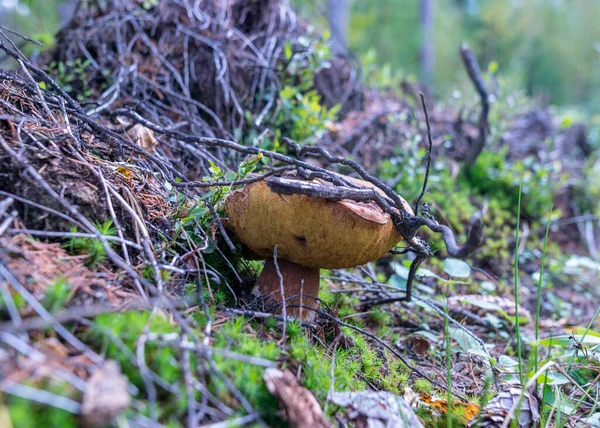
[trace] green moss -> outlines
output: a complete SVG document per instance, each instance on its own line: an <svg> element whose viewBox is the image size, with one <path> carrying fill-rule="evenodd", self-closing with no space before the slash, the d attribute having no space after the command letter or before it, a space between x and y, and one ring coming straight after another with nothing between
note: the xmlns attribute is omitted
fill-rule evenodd
<svg viewBox="0 0 600 428"><path fill-rule="evenodd" d="M138 398L146 397L146 387L139 373L139 369L132 364L130 356L135 355L138 339L145 331L161 335L181 334L180 328L170 322L167 315L131 311L126 313L99 316L87 337L110 358L117 360L122 366L124 374L141 390ZM148 340L144 350L146 363L150 369L169 383L181 389L173 394L157 388L160 406L157 410L160 422L175 423L185 417L187 402L182 376L180 351L173 346L159 346ZM277 407L277 402L267 390L263 380L264 367L255 365L214 354L214 361L219 371L225 375L248 400L267 422L277 424L279 420L274 411ZM257 331L261 326L242 317L237 317L230 320L213 330L213 347L231 349L241 354L258 357L274 361L278 359L281 351L275 340L266 340L258 336ZM239 406L226 384L214 374L208 377L207 387L218 398L234 408ZM199 310L194 318L200 325L205 324L205 315ZM192 368L205 363L192 353L191 358ZM291 323L290 334L295 337L299 334ZM123 343L120 348L114 341L115 336Z"/></svg>
<svg viewBox="0 0 600 428"><path fill-rule="evenodd" d="M523 195L523 212L534 219L541 219L552 204L554 192L560 185L565 178L561 173L560 165L538 163L532 156L521 160L506 161L508 146L499 151L486 150L478 158L474 166L465 172L463 177L471 189L496 201L506 210L510 211L513 215L517 215L516 211L519 185L522 177L523 181L522 191Z"/></svg>
<svg viewBox="0 0 600 428"><path fill-rule="evenodd" d="M415 392L421 393L432 394L433 392L433 386L428 380L420 378L414 380L414 386Z"/></svg>
<svg viewBox="0 0 600 428"><path fill-rule="evenodd" d="M404 364L395 358L374 349L359 335L344 328L345 335L353 340L354 345L348 348L338 346L335 352L334 383L336 391L356 391L368 389L368 383L376 385L380 388L397 393L402 391L408 380L408 371ZM301 366L302 380L303 385L314 393L317 399L324 403L331 383L332 348L326 349L312 342L305 332L303 335L297 337L290 343L289 354L291 364Z"/></svg>
<svg viewBox="0 0 600 428"><path fill-rule="evenodd" d="M70 237L65 240L63 247L68 250L71 254L80 255L84 254L88 256L84 261L85 265L91 268L103 263L107 260L106 251L101 241L94 238ZM111 220L107 220L102 223L96 220L95 225L99 233L106 236L115 236L117 232L116 228L113 227ZM77 227L73 227L70 232L78 232ZM115 241L107 241L112 245Z"/></svg>
<svg viewBox="0 0 600 428"><path fill-rule="evenodd" d="M78 426L76 415L61 409L34 402L30 400L8 394L4 395L0 394L0 403L5 400L13 427L64 427L66 428ZM53 393L73 399L77 401L81 398L65 383L59 383L44 381L40 384L30 385Z"/></svg>
<svg viewBox="0 0 600 428"><path fill-rule="evenodd" d="M369 312L368 316L368 320L373 323L380 327L385 326L391 325L392 321L392 317L390 313L380 308L376 308Z"/></svg>
<svg viewBox="0 0 600 428"><path fill-rule="evenodd" d="M70 285L63 276L56 279L53 283L49 285L45 291L44 297L42 303L43 305L49 312L54 313L64 308L71 289Z"/></svg>

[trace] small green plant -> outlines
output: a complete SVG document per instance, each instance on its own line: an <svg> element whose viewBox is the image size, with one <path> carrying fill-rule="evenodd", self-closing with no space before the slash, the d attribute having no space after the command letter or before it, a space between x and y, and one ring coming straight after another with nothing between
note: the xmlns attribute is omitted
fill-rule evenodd
<svg viewBox="0 0 600 428"><path fill-rule="evenodd" d="M300 46L296 46L296 51L289 40L284 46L284 56L287 63L287 67L282 74L282 88L279 94L278 111L274 120L274 127L278 129L280 133L300 143L305 142L310 138L318 139L321 133L327 129L328 122L334 121L341 106L337 105L329 109L321 104L321 96L313 89L314 79L318 72L330 66L331 53L327 41L330 35L326 31L321 40L304 38L297 39Z"/></svg>
<svg viewBox="0 0 600 428"><path fill-rule="evenodd" d="M401 86L401 82L406 79L405 73L394 69L390 63L386 63L382 65L377 64L377 54L375 50L371 49L365 54L361 56L362 72L364 76L366 86L380 90L394 90L398 92Z"/></svg>
<svg viewBox="0 0 600 428"><path fill-rule="evenodd" d="M519 235L520 223L521 203L523 179L521 179L518 196L517 213L517 222L515 232L515 244L514 267L514 283L513 296L515 303L515 318L519 318L519 275L518 277L519 269ZM515 326L517 345L518 368L519 380L522 387L524 386L523 371L523 362L522 349L520 323L518 321Z"/></svg>
<svg viewBox="0 0 600 428"><path fill-rule="evenodd" d="M534 219L541 219L545 213L545 209L552 203L555 190L559 187L564 179L559 164L544 164L536 161L532 156L521 160L514 160L510 162L506 160L507 148L496 152L489 150L484 151L478 158L474 166L466 172L465 178L473 190L479 193L497 201L502 204L502 208L509 210L516 215L518 189L520 188L523 196L523 212ZM514 177L522 177L522 183L518 180Z"/></svg>
<svg viewBox="0 0 600 428"><path fill-rule="evenodd" d="M183 194L179 193L173 196L172 202L179 204L179 209L175 212L174 217L176 219L175 228L176 233L174 241L178 240L182 237L185 239L191 239L197 244L205 237L197 235L198 227L206 232L214 220L214 216L210 210L204 205L203 200L207 200L217 211L220 216L224 214L222 208L222 204L226 196L232 191L240 187L228 186L215 186L205 194L197 204L190 206L188 200ZM227 172L210 160L209 174L201 180L207 183L222 182L224 181L231 182L243 179L258 168L264 158L262 154L252 156L240 163L237 171L231 171ZM205 252L211 252L215 248L210 246ZM187 215L182 216L183 212Z"/></svg>
<svg viewBox="0 0 600 428"><path fill-rule="evenodd" d="M59 84L66 92L75 94L78 101L84 101L92 96L93 92L92 88L88 85L88 79L86 75L86 70L91 64L89 60L80 58L73 59L75 60L59 61L54 61L49 64L49 72L55 75Z"/></svg>
<svg viewBox="0 0 600 428"><path fill-rule="evenodd" d="M6 399L6 407L8 414L3 415L2 421L8 422L8 427L32 427L37 426L74 428L80 425L77 420L77 415L57 407L45 405L31 400L13 395L4 395L0 397L0 410L5 411L2 400ZM55 381L44 381L37 383L27 381L23 383L36 388L41 388L59 396L75 396L73 389L67 382Z"/></svg>
<svg viewBox="0 0 600 428"><path fill-rule="evenodd" d="M70 285L64 277L60 277L53 282L53 283L49 285L45 292L43 301L43 305L50 313L54 313L64 308L70 293Z"/></svg>
<svg viewBox="0 0 600 428"><path fill-rule="evenodd" d="M416 392L421 393L432 394L433 392L433 386L428 380L419 378L420 379L415 379L414 384L414 388Z"/></svg>
<svg viewBox="0 0 600 428"><path fill-rule="evenodd" d="M101 241L95 238L79 237L69 237L63 245L71 254L85 254L87 257L84 262L86 266L92 268L106 261L106 251ZM96 222L96 228L102 235L109 236L116 236L116 230L112 224L112 220L107 220L102 223ZM79 232L77 227L72 227L71 232L75 233Z"/></svg>
<svg viewBox="0 0 600 428"><path fill-rule="evenodd" d="M303 93L298 87L292 86L285 86L280 93L280 109L274 122L274 126L279 129L281 133L298 142L304 142L311 138L319 139L323 131L327 130L327 123L334 121L339 110L340 106L338 105L328 109L320 104L321 98L316 91L312 90Z"/></svg>

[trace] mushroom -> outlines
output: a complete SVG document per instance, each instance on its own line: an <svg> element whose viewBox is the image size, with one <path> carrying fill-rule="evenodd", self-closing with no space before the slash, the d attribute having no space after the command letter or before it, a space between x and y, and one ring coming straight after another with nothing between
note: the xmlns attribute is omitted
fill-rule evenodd
<svg viewBox="0 0 600 428"><path fill-rule="evenodd" d="M281 302L280 273L282 277L286 306L295 305L285 313L306 320L314 320L316 313L308 308L316 308L320 282L320 269L338 269L359 266L382 257L402 239L389 216L375 202L358 202L350 200L333 201L301 194L282 195L271 190L266 180L260 180L233 192L225 201L225 211L228 218L227 226L252 253L266 260L263 270L256 283L253 292L272 301ZM340 177L359 186L375 188L371 183L345 176ZM288 174L285 178L332 186L332 184L320 179L310 181ZM405 200L401 199L407 211L413 213ZM275 247L277 258L273 257Z"/></svg>

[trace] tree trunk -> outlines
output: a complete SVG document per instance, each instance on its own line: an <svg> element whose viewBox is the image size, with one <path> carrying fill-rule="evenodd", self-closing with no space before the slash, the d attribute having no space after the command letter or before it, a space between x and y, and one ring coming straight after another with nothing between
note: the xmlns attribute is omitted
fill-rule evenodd
<svg viewBox="0 0 600 428"><path fill-rule="evenodd" d="M434 68L434 53L433 36L434 14L434 1L430 0L420 0L420 16L422 36L421 55L420 54L421 66L421 79L424 85L430 90L433 78Z"/></svg>
<svg viewBox="0 0 600 428"><path fill-rule="evenodd" d="M344 54L347 50L347 34L349 22L349 10L350 0L327 0L327 14L331 32L331 39L333 48L336 53Z"/></svg>

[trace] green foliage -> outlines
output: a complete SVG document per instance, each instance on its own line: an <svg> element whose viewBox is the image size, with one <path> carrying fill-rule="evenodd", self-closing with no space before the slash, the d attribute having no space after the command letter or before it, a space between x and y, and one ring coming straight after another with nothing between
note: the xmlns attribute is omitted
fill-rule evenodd
<svg viewBox="0 0 600 428"><path fill-rule="evenodd" d="M121 364L124 373L140 390L140 397L146 396L145 385L138 368L133 363L138 339L145 332L162 335L182 334L179 326L170 322L166 314L130 311L122 314L110 314L97 317L92 330L85 334L87 339L104 351L107 357L117 360ZM186 412L186 397L181 366L181 351L171 346L160 346L149 340L145 347L145 358L149 369L180 390L173 395L161 390L157 391L162 398L161 405L157 410L160 422L177 424ZM277 423L278 419L273 410L277 405L275 399L267 390L263 380L264 368L238 360L223 357L215 353L214 360L218 368L240 391L269 423ZM280 350L275 341L267 341L260 338L257 333L259 325L254 322L250 323L243 317L231 319L214 331L212 347L217 348L232 348L237 352L243 354L275 361L280 356ZM228 387L218 376L209 376L207 386L211 393L225 402L232 403L234 400ZM207 322L203 314L199 312L194 315L201 326ZM192 353L191 362L193 367L203 363ZM297 328L295 334L302 334ZM295 332L292 326L289 331Z"/></svg>
<svg viewBox="0 0 600 428"><path fill-rule="evenodd" d="M4 395L0 394L0 410L2 407L2 399L5 398L9 416L13 427L55 427L74 428L79 426L76 415L58 408L37 403L33 401L12 395ZM31 386L49 391L58 395L74 396L74 393L66 383L49 382L45 381Z"/></svg>
<svg viewBox="0 0 600 428"><path fill-rule="evenodd" d="M26 56L30 56L44 52L54 47L55 41L55 34L59 28L61 18L58 9L59 3L64 3L65 0L19 0L15 2L6 2L0 3L0 14L4 15L1 24L5 25L10 29L19 32L43 44L40 46L30 43L19 45L20 49ZM18 37L14 37L5 33L19 44L20 40Z"/></svg>
<svg viewBox="0 0 600 428"><path fill-rule="evenodd" d="M364 341L363 337L355 334L351 331L344 329L344 333L353 340L355 346L345 349L340 346L336 347L334 374L336 391L363 390L367 388L367 381L372 383L392 392L400 393L406 384L408 371L402 363L385 353L377 351ZM326 399L331 380L331 368L332 356L327 354L324 348L311 342L306 333L293 335L290 341L289 355L293 362L302 364L303 385L314 393L318 400L322 402Z"/></svg>
<svg viewBox="0 0 600 428"><path fill-rule="evenodd" d="M49 64L49 73L55 76L62 89L71 94L79 101L84 101L94 94L88 83L88 79L86 75L86 70L91 63L88 59L77 58L74 60L69 60L65 62L60 61L58 62L54 61Z"/></svg>
<svg viewBox="0 0 600 428"><path fill-rule="evenodd" d="M300 143L305 142L312 138L318 139L321 133L326 130L327 123L335 119L340 106L335 106L329 109L321 104L321 97L313 87L313 83L317 73L330 66L331 55L328 44L329 35L326 31L321 40L314 38L302 37L297 40L298 45L294 47L289 40L284 47L284 55L287 62L287 68L282 74L282 88L279 94L278 105L278 110L274 120L274 126L280 133Z"/></svg>
<svg viewBox="0 0 600 428"><path fill-rule="evenodd" d="M582 169L582 178L575 184L576 188L573 193L573 195L581 211L585 213L591 213L600 217L600 175L598 172L600 165L600 158L592 159L588 160Z"/></svg>
<svg viewBox="0 0 600 428"><path fill-rule="evenodd" d="M403 80L414 80L414 76L407 76L401 71L397 70L388 62L381 64L377 64L377 54L374 49L370 49L365 54L361 56L362 70L366 86L372 88L380 90L394 90L399 93L400 85Z"/></svg>
<svg viewBox="0 0 600 428"><path fill-rule="evenodd" d="M429 381L425 379L419 378L420 379L415 379L414 384L414 388L416 392L421 393L431 394L433 391L433 386Z"/></svg>
<svg viewBox="0 0 600 428"><path fill-rule="evenodd" d="M561 182L556 180L556 174L560 172L560 166L537 162L532 156L523 160L506 161L506 149L495 152L490 150L484 151L478 158L474 166L468 170L465 177L471 189L496 201L500 204L501 208L509 211L516 215L519 190L520 177L523 177L522 191L523 195L523 212L533 219L541 219L552 203L555 190L560 186Z"/></svg>
<svg viewBox="0 0 600 428"><path fill-rule="evenodd" d="M368 320L378 326L386 326L391 325L392 321L392 316L388 312L383 309L379 308L375 308L369 312L368 316Z"/></svg>
<svg viewBox="0 0 600 428"><path fill-rule="evenodd" d="M64 277L60 277L51 284L48 287L45 291L43 302L43 306L51 313L55 313L64 308L68 297L71 290L70 285Z"/></svg>
<svg viewBox="0 0 600 428"><path fill-rule="evenodd" d="M298 87L292 86L284 86L280 93L279 110L273 125L284 135L297 142L305 142L312 138L317 141L321 136L322 132L326 130L327 124L335 119L340 107L339 104L329 109L320 104L321 98L315 90L311 90L303 93Z"/></svg>
<svg viewBox="0 0 600 428"><path fill-rule="evenodd" d="M95 238L75 237L69 237L63 245L63 247L73 254L86 254L87 256L84 262L86 266L92 268L106 261L106 252L101 241ZM116 236L116 230L112 225L112 220L107 220L102 223L96 222L96 228L103 236ZM74 233L78 232L78 227L73 227L70 231ZM115 241L108 241L109 244Z"/></svg>
<svg viewBox="0 0 600 428"><path fill-rule="evenodd" d="M273 135L265 137L261 128L264 117L255 116L249 111L245 111L246 129L243 133L241 128L234 131L237 140L241 140L247 145L282 152L286 152L286 147L280 145L280 139L282 135L302 144L318 140L328 128L329 124L334 121L341 106L337 105L330 108L321 104L321 97L314 88L314 80L318 73L330 67L331 54L328 43L329 35L327 30L320 39L309 30L308 36L295 38L294 43L287 41L284 45L283 53L286 67L280 72L281 88L277 95L275 112L269 127L274 130Z"/></svg>
<svg viewBox="0 0 600 428"><path fill-rule="evenodd" d="M175 233L171 241L188 247L190 243L197 245L204 241L205 235L197 233L200 230L206 233L215 219L213 213L206 207L205 200L214 206L220 217L224 215L222 204L227 195L237 188L222 185L213 187L208 191L195 204L190 205L188 198L182 193L174 193L169 200L179 206L173 216ZM244 179L258 167L263 159L263 154L252 156L239 164L237 172L231 171L226 171L211 161L209 169L210 175L204 176L202 180L207 183L220 182L229 182ZM210 241L208 247L203 251L210 254L215 250L214 242Z"/></svg>
<svg viewBox="0 0 600 428"><path fill-rule="evenodd" d="M466 40L475 51L484 69L492 62L497 63L499 73L514 81L530 95L549 96L552 102L560 104L588 102L598 109L598 91L590 88L598 88L600 80L596 71L599 57L595 43L600 36L600 30L595 23L600 15L600 5L586 0L576 0L572 2L561 2L526 0L518 2L508 2L503 0L457 1L451 0L440 0L431 3L434 9L433 40L435 55L434 88L439 94L448 95L457 87L472 90L457 52L460 42ZM403 1L400 8L395 0L381 0L377 2L356 2L352 4L349 38L350 47L363 57L374 48L379 65L389 64L391 68L408 75L420 75L419 60L422 36L418 0Z"/></svg>

